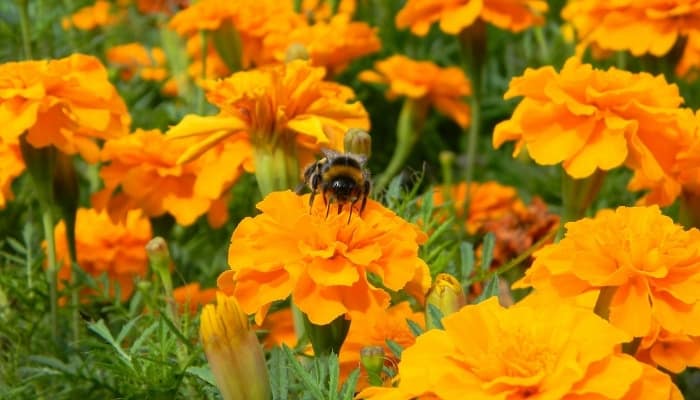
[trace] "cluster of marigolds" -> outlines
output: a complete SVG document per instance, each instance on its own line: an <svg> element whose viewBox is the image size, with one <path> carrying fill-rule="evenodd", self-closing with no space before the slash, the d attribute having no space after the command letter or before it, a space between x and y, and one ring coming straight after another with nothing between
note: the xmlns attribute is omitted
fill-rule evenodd
<svg viewBox="0 0 700 400"><path fill-rule="evenodd" d="M527 297L505 308L496 297L466 306L462 286L447 275L438 277L418 255L429 234L373 200L348 220L348 209L326 216L325 204L287 190L299 183L300 171L326 148L342 152L349 128L370 129L368 113L351 88L332 80L354 60L381 50L378 28L353 20L355 1L343 0L336 4L306 0L295 10L292 1L261 0L176 2L99 0L63 20L63 28L89 30L124 23L130 6L142 13L155 13L184 40L190 61L186 76L171 76L163 49L129 42L109 49L104 59L122 78L160 81L163 95L178 96L183 81L194 80L218 112L213 115L190 114L166 131L131 129L131 116L99 58L77 53L61 59L8 62L0 67L0 208L12 200L11 181L28 172L41 196L41 151L54 150L56 163L70 155L99 166L100 189L90 195L91 207L77 210L74 233L77 265L91 275L107 274L124 301L133 293L134 279L147 273L146 246L152 235L149 218L168 214L185 227L205 214L214 229L226 223L230 189L244 173L254 173L264 198L257 206L260 213L239 223L232 236L228 260L230 268L219 276L217 289L201 290L196 283L176 289L173 297L197 314L199 304L212 302L201 311L201 341L224 398L264 399L270 397L263 347L297 343L292 314L298 314L315 353L339 352L343 377L359 366L372 369L364 348L380 346L380 363L397 374L374 382L360 378L358 399L682 399L670 376L700 365L700 231L694 228L700 191L700 117L684 105L678 87L660 75L596 68L580 58L587 51L604 58L616 51L663 57L675 47L684 46L675 73L689 78L700 60L700 1L568 1L561 15L576 35L576 54L558 70L550 66L528 70L512 80L504 98L522 98L510 118L494 127L493 146L515 141L515 156L524 151L539 165L561 165L572 185L597 182L578 194L590 202L607 171L620 167L633 171L628 190L645 192L637 206L604 210L589 218L569 214L562 239L534 251L531 266L513 288L535 288ZM471 182L433 189L434 205L452 203L468 235L496 233L495 267L523 253L559 225L538 198L529 206L518 198L516 189L493 182ZM388 100L401 99L419 117L433 108L465 129L475 120L467 98L474 93L464 70L393 54L357 76L361 82L385 88ZM436 23L441 31L467 41L486 40L476 27L487 24L516 33L544 23L548 7L545 1L408 0L394 19L396 26L424 37ZM71 249L64 221L55 226L58 287L71 279ZM679 200L687 218L686 229L663 214L660 208ZM426 324L427 304L436 304L445 317L437 324ZM406 319L427 330L416 338ZM404 348L399 358L387 344L388 340ZM268 331L261 346L254 330Z"/></svg>

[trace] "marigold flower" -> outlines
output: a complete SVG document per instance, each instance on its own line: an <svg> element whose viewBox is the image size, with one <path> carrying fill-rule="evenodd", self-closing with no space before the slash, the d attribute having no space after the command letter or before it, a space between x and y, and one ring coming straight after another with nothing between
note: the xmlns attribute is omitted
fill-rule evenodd
<svg viewBox="0 0 700 400"><path fill-rule="evenodd" d="M206 304L214 302L217 290L213 288L202 289L199 283L195 282L173 289L173 300L179 305L181 314L186 310L192 315L196 314L199 308Z"/></svg>
<svg viewBox="0 0 700 400"><path fill-rule="evenodd" d="M363 22L353 22L348 15L339 14L332 17L328 22L320 21L312 25L305 25L288 32L281 32L266 38L265 44L271 48L277 48L276 56L279 61L283 60L290 45L303 45L309 53L311 64L315 66L322 66L327 68L331 74L339 72L343 69L353 60L380 51L381 43L377 35L376 29Z"/></svg>
<svg viewBox="0 0 700 400"><path fill-rule="evenodd" d="M293 316L291 308L284 308L284 309L269 313L266 317L259 330L263 331L264 335L262 343L264 348L268 349L277 346L286 345L291 348L296 347L297 339L294 323Z"/></svg>
<svg viewBox="0 0 700 400"><path fill-rule="evenodd" d="M364 313L357 313L352 315L352 320L347 336L339 354L341 380L345 379L352 371L360 366L361 350L367 346L379 346L384 349L385 357L384 364L391 368L395 369L399 360L392 356L392 352L387 345L387 340L392 340L404 349L414 344L415 338L409 327L407 320L413 321L421 327L425 327L425 317L423 313L413 311L408 302L402 302L385 309L374 309ZM368 386L366 379L359 379L356 391Z"/></svg>
<svg viewBox="0 0 700 400"><path fill-rule="evenodd" d="M145 80L163 81L168 75L168 71L165 67L165 52L159 47L155 47L148 49L141 44L135 42L111 47L106 53L106 57L110 64L120 69L122 79L129 80L138 72L140 77Z"/></svg>
<svg viewBox="0 0 700 400"><path fill-rule="evenodd" d="M253 65L263 65L274 61L274 57L271 51L264 46L264 41L267 36L276 32L290 32L296 27L303 23L302 17L293 12L290 2L271 0L242 0L234 2L229 2L217 0L201 0L174 15L168 25L183 37L191 37L202 31L215 32L227 24L231 24L239 35L242 46L242 64L244 68Z"/></svg>
<svg viewBox="0 0 700 400"><path fill-rule="evenodd" d="M116 24L122 17L122 13L112 13L112 2L105 0L96 0L94 4L90 6L83 7L70 16L62 19L61 24L63 29L67 30L73 27L80 30L91 30L100 27L107 27Z"/></svg>
<svg viewBox="0 0 700 400"><path fill-rule="evenodd" d="M125 104L112 84L108 81L107 72L98 59L83 54L75 54L60 60L11 62L0 65L0 125L4 126L0 134L0 141L15 142L26 131L28 144L38 148L52 145L68 155L79 153L87 162L96 162L99 158L99 148L94 138L105 139L120 137L128 133L130 118Z"/></svg>
<svg viewBox="0 0 700 400"><path fill-rule="evenodd" d="M453 120L462 127L469 126L470 110L463 98L472 94L469 81L461 69L454 67L442 68L429 61L416 61L402 55L396 55L375 63L375 71L362 71L359 76L362 81L375 83L388 84L387 97L391 99L402 96L432 104L439 111Z"/></svg>
<svg viewBox="0 0 700 400"><path fill-rule="evenodd" d="M206 305L202 311L200 329L200 337L202 341L205 353L218 387L224 400L248 399L253 400L266 400L271 398L270 389L264 355L254 331L250 327L247 316L241 310L234 297L227 297L221 293L217 293L217 304Z"/></svg>
<svg viewBox="0 0 700 400"><path fill-rule="evenodd" d="M690 31L687 36L687 38L681 58L675 68L675 73L680 76L691 81L697 80L700 69L700 31Z"/></svg>
<svg viewBox="0 0 700 400"><path fill-rule="evenodd" d="M543 24L543 14L547 12L548 6L547 2L542 0L517 0L513 1L485 0L476 1L468 0L408 0L406 4L396 16L395 23L398 28L410 27L412 33L421 36L425 36L433 23L438 22L441 30L449 34L457 34L465 28L473 24L476 19L480 18L502 29L518 32L535 25Z"/></svg>
<svg viewBox="0 0 700 400"><path fill-rule="evenodd" d="M513 78L504 97L524 96L511 118L498 124L494 130L493 145L497 148L507 141L516 140L515 155L525 146L535 162L544 165L553 165L561 162L566 172L573 178L586 178L598 169L609 170L625 163L655 181L663 178L663 164L668 162L666 155L678 147L679 137L694 129L692 114L678 108L683 102L676 85L667 83L663 76L653 76L647 73L633 73L612 68L606 71L597 70L588 64L583 64L575 58L570 58L558 74L552 67L525 70L524 76Z"/></svg>
<svg viewBox="0 0 700 400"><path fill-rule="evenodd" d="M13 199L13 194L11 188L11 184L15 178L22 174L26 167L23 160L19 147L19 144L15 142L6 142L0 138L0 209L3 209L8 201Z"/></svg>
<svg viewBox="0 0 700 400"><path fill-rule="evenodd" d="M362 214L355 213L349 223L347 206L340 214L332 213L325 219L326 207L322 201L315 202L309 211L309 195L299 196L290 191L271 193L256 206L262 213L256 217L244 219L234 231L229 252L230 271L224 272L219 278L219 288L231 287L243 310L248 313L256 313L256 323L261 324L272 301L286 299L291 293L294 304L316 325L324 325L351 312L365 312L373 307L388 308L389 294L367 279L370 274L382 282L383 287L395 291L402 289L417 276L417 270L427 270L427 266L418 256L418 245L426 241L426 235L415 226L403 220L373 200L369 200Z"/></svg>
<svg viewBox="0 0 700 400"><path fill-rule="evenodd" d="M628 51L636 56L649 53L655 56L662 56L668 53L680 37L686 35L689 30L696 29L700 20L700 6L694 1L680 0L658 1L634 1L628 0L613 2L597 0L569 0L562 11L562 17L573 25L577 32L581 48L585 48L592 44L602 49L616 51Z"/></svg>
<svg viewBox="0 0 700 400"><path fill-rule="evenodd" d="M404 350L399 365L399 383L397 388L367 388L357 396L363 399L393 399L432 398L446 400L471 398L496 399L552 398L567 400L585 398L608 399L682 399L681 393L673 384L669 376L620 352L617 346L628 339L626 335L589 311L562 304L552 304L535 308L522 303L509 308L502 308L495 297L476 305L469 305L442 320L445 330L431 330L418 337L414 345Z"/></svg>
<svg viewBox="0 0 700 400"><path fill-rule="evenodd" d="M310 67L306 61L298 60L287 64L236 73L224 80L206 83L205 88L209 101L220 109L219 115L205 117L189 115L167 133L172 137L200 136L200 140L180 157L180 163L192 159L226 138L243 138L250 141L256 151L289 145L303 163L311 161L314 153L323 147L342 151L344 134L350 126L369 130L369 119L366 111L360 102L352 101L356 94L349 87L323 80L325 73L323 68ZM298 175L298 171L293 171L294 176Z"/></svg>
<svg viewBox="0 0 700 400"><path fill-rule="evenodd" d="M123 221L115 223L106 212L100 212L94 209L79 208L77 212L75 230L77 258L77 262L83 271L97 277L106 273L110 280L110 293L114 294L116 290L115 284L119 284L122 301L128 299L133 290L134 277L144 277L148 270L148 264L145 246L152 237L150 221L138 210L131 210ZM59 281L70 281L72 272L67 240L65 223L61 221L55 226L56 253L60 266L58 277Z"/></svg>
<svg viewBox="0 0 700 400"><path fill-rule="evenodd" d="M330 20L333 16L331 3L324 0L302 0L301 4L302 14L307 16L311 20L315 21L324 20ZM356 0L340 0L338 3L338 7L336 15L341 14L346 15L350 17L354 15L357 7Z"/></svg>
<svg viewBox="0 0 700 400"><path fill-rule="evenodd" d="M122 217L125 211L135 207L142 208L148 216L160 216L167 212L174 216L180 225L190 225L200 216L208 212L210 225L219 227L227 220L226 192L246 170L252 169L252 151L245 135L218 145L195 161L182 165L177 164L178 158L193 144L193 140L170 141L157 130L137 130L134 134L118 139L107 141L102 152L102 160L109 163L101 168L100 174L106 188L94 196L92 201L99 207L107 207L116 218Z"/></svg>
<svg viewBox="0 0 700 400"><path fill-rule="evenodd" d="M539 290L553 291L563 297L568 297L605 288L615 288L609 307L609 320L615 326L636 337L653 337L659 328L674 334L700 336L700 268L700 232L696 229L685 230L663 214L657 206L645 207L621 207L614 211L610 210L602 211L594 218L587 218L566 224L567 231L565 236L560 242L545 247L534 254L535 260L523 279L516 283L515 287L533 286Z"/></svg>
<svg viewBox="0 0 700 400"><path fill-rule="evenodd" d="M187 7L191 0L135 0L136 6L139 12L145 14L159 13L172 14L182 9Z"/></svg>
<svg viewBox="0 0 700 400"><path fill-rule="evenodd" d="M678 333L672 333L667 330L660 328L657 323L652 332L642 339L635 355L637 359L653 366L660 366L669 371L677 374L682 372L687 367L700 367L700 337L687 335Z"/></svg>

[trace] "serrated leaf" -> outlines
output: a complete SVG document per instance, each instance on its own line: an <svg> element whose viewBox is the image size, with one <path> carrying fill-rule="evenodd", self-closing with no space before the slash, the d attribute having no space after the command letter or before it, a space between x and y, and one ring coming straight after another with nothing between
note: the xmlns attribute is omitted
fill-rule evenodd
<svg viewBox="0 0 700 400"><path fill-rule="evenodd" d="M283 348L284 353L295 376L304 386L312 397L318 400L326 400L322 389L318 384L299 362L295 357L292 351L285 345Z"/></svg>
<svg viewBox="0 0 700 400"><path fill-rule="evenodd" d="M488 271L491 265L493 258L493 254L495 243L495 237L492 232L488 232L483 238L482 247L482 252L481 269L481 273Z"/></svg>
<svg viewBox="0 0 700 400"><path fill-rule="evenodd" d="M130 349L130 352L132 355L137 353L140 349L145 341L152 335L159 325L158 320L146 328L141 334L133 343Z"/></svg>
<svg viewBox="0 0 700 400"><path fill-rule="evenodd" d="M125 361L129 367L133 368L131 357L126 353L116 341L102 319L101 319L96 323L89 323L88 328L99 336L111 345L117 352L121 359Z"/></svg>
<svg viewBox="0 0 700 400"><path fill-rule="evenodd" d="M32 355L27 357L29 360L61 372L71 375L75 375L75 368L55 358L39 355Z"/></svg>
<svg viewBox="0 0 700 400"><path fill-rule="evenodd" d="M340 393L340 400L353 400L355 391L360 374L360 369L356 367L349 375L342 387Z"/></svg>
<svg viewBox="0 0 700 400"><path fill-rule="evenodd" d="M206 382L211 385L216 387L216 382L212 372L210 368L206 366L191 366L186 369L185 372L198 378Z"/></svg>
<svg viewBox="0 0 700 400"><path fill-rule="evenodd" d="M419 336L424 332L423 328L414 321L410 320L411 319L406 319L407 325L408 323L409 328L414 336Z"/></svg>
<svg viewBox="0 0 700 400"><path fill-rule="evenodd" d="M432 304L427 304L427 315L428 321L427 319L426 324L429 328L433 327L436 329L445 329L441 321L444 316L442 312L436 305Z"/></svg>
<svg viewBox="0 0 700 400"><path fill-rule="evenodd" d="M132 319L124 325L117 336L118 337L114 340L118 343L121 343L126 337L131 330L139 319L141 318L141 314L135 318Z"/></svg>
<svg viewBox="0 0 700 400"><path fill-rule="evenodd" d="M387 345L387 346L391 352L396 358L400 359L402 354L403 350L402 346L396 342L390 339L386 339L385 341Z"/></svg>
<svg viewBox="0 0 700 400"><path fill-rule="evenodd" d="M339 382L339 364L337 355L335 353L331 353L327 358L328 376L329 389L328 394L328 400L337 400L337 389Z"/></svg>
<svg viewBox="0 0 700 400"><path fill-rule="evenodd" d="M483 292L478 296L475 302L477 304L489 298L494 296L498 296L499 292L499 279L496 273L487 283L484 288Z"/></svg>
<svg viewBox="0 0 700 400"><path fill-rule="evenodd" d="M440 240L442 235L446 232L451 229L455 218L450 216L446 221L439 226L430 236L430 237L425 245L427 247L431 245L435 240Z"/></svg>
<svg viewBox="0 0 700 400"><path fill-rule="evenodd" d="M270 378L273 400L288 400L289 384L287 373L288 368L287 363L287 359L282 354L281 348L277 347L272 350L269 366L270 372Z"/></svg>

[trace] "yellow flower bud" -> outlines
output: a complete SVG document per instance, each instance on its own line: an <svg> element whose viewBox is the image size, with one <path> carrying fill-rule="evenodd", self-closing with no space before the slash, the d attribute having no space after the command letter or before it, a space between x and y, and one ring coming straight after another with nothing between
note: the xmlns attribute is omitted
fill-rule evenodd
<svg viewBox="0 0 700 400"><path fill-rule="evenodd" d="M443 316L446 316L454 313L464 306L466 301L464 291L459 281L451 275L444 273L437 275L431 288L427 296L426 303L426 308L431 304L440 310ZM430 330L441 325L439 321L435 321L431 313L426 312L426 327Z"/></svg>
<svg viewBox="0 0 700 400"><path fill-rule="evenodd" d="M267 400L271 398L269 381L263 353L254 331L250 329L247 316L240 308L234 297L228 297L221 293L217 293L217 305L206 305L202 311L200 329L200 335L207 358L219 389L224 400Z"/></svg>
<svg viewBox="0 0 700 400"><path fill-rule="evenodd" d="M289 45L286 50L285 57L285 62L290 62L294 60L309 60L310 56L308 50L302 43L294 42Z"/></svg>
<svg viewBox="0 0 700 400"><path fill-rule="evenodd" d="M344 137L344 148L345 152L363 155L368 159L371 155L372 140L369 134L365 130L357 128L349 128Z"/></svg>

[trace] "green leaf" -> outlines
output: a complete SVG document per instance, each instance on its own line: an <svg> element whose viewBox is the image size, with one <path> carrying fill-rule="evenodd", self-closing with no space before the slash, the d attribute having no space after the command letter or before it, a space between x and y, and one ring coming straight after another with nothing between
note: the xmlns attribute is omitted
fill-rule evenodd
<svg viewBox="0 0 700 400"><path fill-rule="evenodd" d="M474 253L474 249L472 243L464 241L459 246L460 258L461 274L458 278L462 285L462 286L466 286L469 281L474 270L475 260Z"/></svg>
<svg viewBox="0 0 700 400"><path fill-rule="evenodd" d="M489 298L494 296L498 296L499 292L499 279L497 274L494 274L490 280L489 280L484 288L483 292L479 295L475 302L477 304Z"/></svg>
<svg viewBox="0 0 700 400"><path fill-rule="evenodd" d="M403 350L402 346L396 342L390 339L386 339L386 342L387 346L391 352L396 358L400 359L402 354Z"/></svg>
<svg viewBox="0 0 700 400"><path fill-rule="evenodd" d="M414 336L420 336L424 331L416 322L409 319L406 319L407 325L408 323L409 328Z"/></svg>
<svg viewBox="0 0 700 400"><path fill-rule="evenodd" d="M48 367L56 371L59 371L71 375L75 375L76 372L74 367L59 360L55 358L39 355L32 355L27 357L29 360Z"/></svg>
<svg viewBox="0 0 700 400"><path fill-rule="evenodd" d="M294 353L284 344L283 350L291 368L295 375L312 397L318 400L326 400L322 389L309 373L299 362L295 357Z"/></svg>
<svg viewBox="0 0 700 400"><path fill-rule="evenodd" d="M444 316L442 312L436 305L432 304L427 304L427 317L429 318L431 326L430 324L429 326L426 320L426 324L429 328L434 327L437 329L445 329L441 321Z"/></svg>
<svg viewBox="0 0 700 400"><path fill-rule="evenodd" d="M272 350L269 364L270 378L273 400L288 400L289 387L288 374L287 376L288 366L287 359L282 354L282 348L277 347Z"/></svg>
<svg viewBox="0 0 700 400"><path fill-rule="evenodd" d="M206 382L211 385L216 387L216 382L212 372L210 368L206 365L202 366L191 366L186 369L185 372L198 378Z"/></svg>
<svg viewBox="0 0 700 400"><path fill-rule="evenodd" d="M337 400L337 389L339 382L339 369L340 369L337 355L334 354L336 353L332 353L327 357L328 361L327 363L329 375L328 380L329 385L328 400Z"/></svg>
<svg viewBox="0 0 700 400"><path fill-rule="evenodd" d="M153 333L157 329L160 324L159 321L155 321L143 331L139 337L134 341L130 349L130 354L134 355L140 350L143 344Z"/></svg>
<svg viewBox="0 0 700 400"><path fill-rule="evenodd" d="M120 332L115 340L117 343L121 343L123 341L134 326L137 321L141 318L141 315L135 318L130 320L128 323L124 325L120 331Z"/></svg>
<svg viewBox="0 0 700 400"><path fill-rule="evenodd" d="M340 400L350 400L354 399L354 395L356 386L360 375L360 369L356 367L349 375L342 387L340 393Z"/></svg>
<svg viewBox="0 0 700 400"><path fill-rule="evenodd" d="M88 328L99 336L112 346L117 352L121 359L125 361L128 366L133 369L134 368L132 362L131 357L123 350L118 342L116 342L114 338L102 319L101 319L96 323L89 323Z"/></svg>
<svg viewBox="0 0 700 400"><path fill-rule="evenodd" d="M489 270L493 259L493 253L495 242L495 237L492 232L488 232L484 237L482 245L481 273L484 273Z"/></svg>

